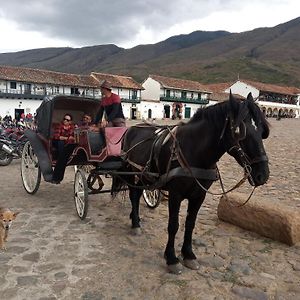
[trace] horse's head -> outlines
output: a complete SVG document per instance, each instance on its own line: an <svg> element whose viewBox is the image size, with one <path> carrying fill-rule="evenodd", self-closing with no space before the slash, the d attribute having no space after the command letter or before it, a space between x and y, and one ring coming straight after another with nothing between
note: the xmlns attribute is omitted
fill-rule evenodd
<svg viewBox="0 0 300 300"><path fill-rule="evenodd" d="M259 108L254 102L251 92L247 97L247 99L243 102L235 99L230 92L229 107L229 113L227 117L226 132L226 151L235 158L238 163L242 166L248 175L248 179L251 185L256 186L263 185L269 179L269 171L268 160L263 143L263 139L266 139L269 135L269 128L268 124Z"/></svg>

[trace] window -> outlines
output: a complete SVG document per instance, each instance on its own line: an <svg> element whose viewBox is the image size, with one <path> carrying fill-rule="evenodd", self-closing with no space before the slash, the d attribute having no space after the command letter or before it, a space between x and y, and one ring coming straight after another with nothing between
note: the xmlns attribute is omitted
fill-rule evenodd
<svg viewBox="0 0 300 300"><path fill-rule="evenodd" d="M171 91L170 90L166 90L166 97L170 97L170 93Z"/></svg>
<svg viewBox="0 0 300 300"><path fill-rule="evenodd" d="M186 91L182 91L181 93L181 97L182 99L186 99L187 97L187 92Z"/></svg>
<svg viewBox="0 0 300 300"><path fill-rule="evenodd" d="M137 99L137 90L133 90L132 93L132 99L135 100Z"/></svg>
<svg viewBox="0 0 300 300"><path fill-rule="evenodd" d="M10 89L16 89L17 87L17 85L15 81L11 81L13 82L10 82Z"/></svg>
<svg viewBox="0 0 300 300"><path fill-rule="evenodd" d="M78 88L76 87L71 87L71 94L74 95L79 95L80 93Z"/></svg>

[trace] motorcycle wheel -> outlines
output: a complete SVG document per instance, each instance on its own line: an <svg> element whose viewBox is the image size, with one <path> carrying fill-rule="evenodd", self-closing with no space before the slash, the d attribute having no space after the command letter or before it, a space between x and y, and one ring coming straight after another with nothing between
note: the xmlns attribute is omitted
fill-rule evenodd
<svg viewBox="0 0 300 300"><path fill-rule="evenodd" d="M9 165L12 161L13 160L13 156L7 153L3 150L1 148L0 153L0 166L5 166Z"/></svg>

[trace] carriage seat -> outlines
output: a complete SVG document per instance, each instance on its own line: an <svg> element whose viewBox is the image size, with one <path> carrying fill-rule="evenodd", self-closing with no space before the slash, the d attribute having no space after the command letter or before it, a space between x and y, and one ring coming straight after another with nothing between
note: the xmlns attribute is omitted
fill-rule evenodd
<svg viewBox="0 0 300 300"><path fill-rule="evenodd" d="M96 155L100 153L105 146L106 145L104 136L102 132L98 132L88 131L87 136L88 134L88 141L90 146L91 152L92 155Z"/></svg>

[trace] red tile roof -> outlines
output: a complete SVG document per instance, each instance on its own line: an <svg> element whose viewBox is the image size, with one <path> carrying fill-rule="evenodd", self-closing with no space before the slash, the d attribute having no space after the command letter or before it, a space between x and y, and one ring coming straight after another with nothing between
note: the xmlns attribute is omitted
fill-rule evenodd
<svg viewBox="0 0 300 300"><path fill-rule="evenodd" d="M226 82L224 83L220 83L208 84L204 85L210 90L213 92L216 92L221 93L225 92L226 89L230 88L230 86L235 82Z"/></svg>
<svg viewBox="0 0 300 300"><path fill-rule="evenodd" d="M208 96L208 99L212 101L222 102L225 101L229 100L229 93L221 92L214 92ZM233 94L234 97L238 99L243 100L246 98L242 96L237 94Z"/></svg>
<svg viewBox="0 0 300 300"><path fill-rule="evenodd" d="M211 93L211 92L206 86L195 81L181 79L175 78L166 77L158 75L149 75L149 77L157 81L165 88L169 88L182 90L193 91L202 92L206 92Z"/></svg>
<svg viewBox="0 0 300 300"><path fill-rule="evenodd" d="M293 95L300 94L300 89L299 89L295 87L288 87L275 85L273 84L269 84L258 82L247 80L240 80L238 81L243 82L256 88L261 91L267 92L271 92L286 95Z"/></svg>
<svg viewBox="0 0 300 300"><path fill-rule="evenodd" d="M112 87L118 88L118 87L122 88L135 89L142 90L144 89L141 84L140 84L133 79L132 77L126 76L117 75L101 73L93 72L91 74L98 82L99 80L100 84L105 80L109 81L111 83Z"/></svg>
<svg viewBox="0 0 300 300"><path fill-rule="evenodd" d="M84 75L70 74L58 72L28 68L20 67L0 66L0 79L17 81L29 83L48 84L69 86L88 87L93 87L95 88L99 87L99 82L89 75Z"/></svg>

